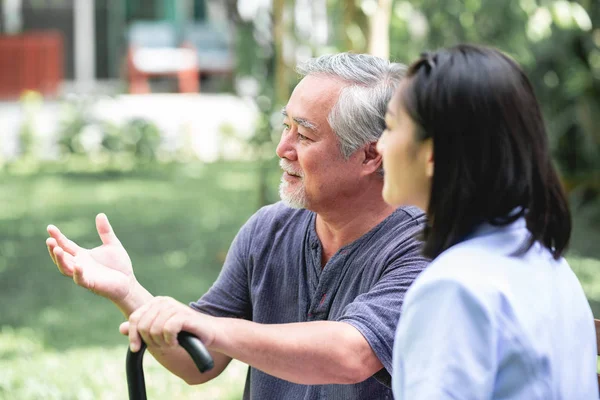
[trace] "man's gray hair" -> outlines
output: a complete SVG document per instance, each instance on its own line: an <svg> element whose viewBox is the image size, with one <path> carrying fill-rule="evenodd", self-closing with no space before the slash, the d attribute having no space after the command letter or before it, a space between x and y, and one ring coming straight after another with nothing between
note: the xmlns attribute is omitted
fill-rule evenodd
<svg viewBox="0 0 600 400"><path fill-rule="evenodd" d="M388 103L394 94L407 68L403 64L393 63L381 58L364 54L340 53L311 59L299 65L296 69L301 76L314 75L327 75L345 81L349 84L341 90L339 98L328 116L328 121L332 129L338 137L342 154L346 159L359 148L365 144L377 141L385 127L385 116Z"/></svg>

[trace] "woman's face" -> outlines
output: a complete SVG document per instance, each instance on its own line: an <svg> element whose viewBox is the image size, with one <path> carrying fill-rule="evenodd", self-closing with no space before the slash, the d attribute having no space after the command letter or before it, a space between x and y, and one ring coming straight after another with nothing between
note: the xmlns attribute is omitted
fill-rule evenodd
<svg viewBox="0 0 600 400"><path fill-rule="evenodd" d="M431 179L433 175L433 146L432 139L417 140L417 127L402 105L399 93L403 90L404 84L401 84L399 91L389 103L385 119L386 128L377 144L377 150L383 157L384 177L383 198L390 205L398 206L415 205L426 211L428 206L431 186Z"/></svg>

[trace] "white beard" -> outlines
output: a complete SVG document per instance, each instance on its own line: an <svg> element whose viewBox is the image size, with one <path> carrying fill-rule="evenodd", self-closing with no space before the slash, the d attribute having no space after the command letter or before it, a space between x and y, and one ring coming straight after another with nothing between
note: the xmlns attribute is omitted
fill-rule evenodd
<svg viewBox="0 0 600 400"><path fill-rule="evenodd" d="M302 209L306 208L307 204L306 194L304 186L301 181L293 191L290 189L290 185L282 176L279 188L279 194L281 199L286 206L297 209Z"/></svg>

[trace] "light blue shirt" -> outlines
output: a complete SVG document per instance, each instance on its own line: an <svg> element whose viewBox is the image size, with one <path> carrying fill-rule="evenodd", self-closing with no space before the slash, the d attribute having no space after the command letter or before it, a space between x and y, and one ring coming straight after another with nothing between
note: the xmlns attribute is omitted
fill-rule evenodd
<svg viewBox="0 0 600 400"><path fill-rule="evenodd" d="M505 227L482 225L472 236L442 253L417 279L406 295L394 346L392 379L394 396L397 400L444 399L496 399L559 400L598 399L598 383L596 375L596 339L592 312L579 282L564 259L554 260L550 252L538 243L521 256L510 256L527 240L528 232L523 218Z"/></svg>

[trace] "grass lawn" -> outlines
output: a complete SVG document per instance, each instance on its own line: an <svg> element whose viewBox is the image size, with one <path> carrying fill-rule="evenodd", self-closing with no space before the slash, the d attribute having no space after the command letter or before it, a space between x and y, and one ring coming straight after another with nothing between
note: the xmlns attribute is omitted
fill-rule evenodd
<svg viewBox="0 0 600 400"><path fill-rule="evenodd" d="M126 399L124 364L128 341L118 333L118 326L124 319L114 306L101 298L86 292L61 275L49 260L45 244L47 224L54 223L81 245L91 247L99 244L93 219L98 212L105 212L132 259L137 277L153 294L169 295L183 302L195 300L209 288L219 272L230 243L243 222L258 208L256 170L250 164L190 165L173 170L123 174L115 173L51 173L17 176L0 174L0 399ZM240 363L234 363L218 381L201 387L189 387L156 364L148 352L146 358L149 365L147 382L149 398L240 398L246 370Z"/></svg>
<svg viewBox="0 0 600 400"><path fill-rule="evenodd" d="M60 274L49 260L45 246L47 224L54 223L82 246L96 246L99 242L93 222L97 212L105 212L132 259L138 280L155 294L172 296L183 302L195 300L207 290L218 274L229 245L239 228L258 206L256 168L249 163L218 163L207 165L190 164L183 167L132 173L70 173L48 172L31 175L0 175L0 399L127 399L124 366L128 340L117 332L123 316L107 301L82 290ZM215 381L199 387L190 387L157 364L148 353L146 357L148 397L152 399L178 398L234 399L240 397L246 372L244 364L235 362ZM600 207L582 211L577 215L572 254L569 260L582 282L596 315L600 317L600 231ZM269 182L275 194L277 179L275 175Z"/></svg>

